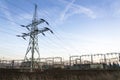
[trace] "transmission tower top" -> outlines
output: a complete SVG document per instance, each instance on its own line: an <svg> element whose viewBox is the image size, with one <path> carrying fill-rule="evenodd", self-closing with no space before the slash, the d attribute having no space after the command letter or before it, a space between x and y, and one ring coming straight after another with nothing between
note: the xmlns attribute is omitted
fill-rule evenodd
<svg viewBox="0 0 120 80"><path fill-rule="evenodd" d="M37 5L35 3L35 12L33 18L33 20L37 20Z"/></svg>

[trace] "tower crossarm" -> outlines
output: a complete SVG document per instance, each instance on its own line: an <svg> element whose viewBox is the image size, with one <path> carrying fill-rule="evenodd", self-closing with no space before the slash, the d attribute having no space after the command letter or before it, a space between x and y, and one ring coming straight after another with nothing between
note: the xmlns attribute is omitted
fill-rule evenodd
<svg viewBox="0 0 120 80"><path fill-rule="evenodd" d="M22 33L22 35L17 35L18 37L22 37L23 39L27 39L25 37L33 35L37 35L41 33L45 36L44 32L49 31L53 34L53 31L50 29L46 27L43 28L39 30L38 29L30 32L31 33Z"/></svg>
<svg viewBox="0 0 120 80"><path fill-rule="evenodd" d="M25 25L21 25L22 27L26 27L29 31L30 29L30 27L34 25L35 26L39 25L40 24L45 22L48 26L49 24L46 20L42 19L40 19L40 20L32 22L32 23L26 26Z"/></svg>
<svg viewBox="0 0 120 80"><path fill-rule="evenodd" d="M29 33L22 33L22 35L16 35L17 37L21 37L26 40L25 36L26 37L29 36Z"/></svg>
<svg viewBox="0 0 120 80"><path fill-rule="evenodd" d="M39 35L39 33L42 33L44 36L44 32L49 31L53 34L53 31L50 29L46 27L42 28L42 29L37 31Z"/></svg>

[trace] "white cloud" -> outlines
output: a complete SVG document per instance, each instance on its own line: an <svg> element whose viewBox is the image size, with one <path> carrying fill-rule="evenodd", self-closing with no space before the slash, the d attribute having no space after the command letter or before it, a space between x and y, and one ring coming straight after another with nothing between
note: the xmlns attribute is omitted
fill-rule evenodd
<svg viewBox="0 0 120 80"><path fill-rule="evenodd" d="M67 12L75 1L76 0L73 0L69 3L68 4L64 10L61 15L60 20L64 20L66 16L66 14Z"/></svg>
<svg viewBox="0 0 120 80"><path fill-rule="evenodd" d="M68 4L61 14L60 19L62 21L70 17L71 16L75 15L76 14L84 14L93 19L97 17L96 16L92 10L83 6L75 4L73 3L77 0L73 0L70 2L68 2L64 0L61 1L66 4L67 3Z"/></svg>

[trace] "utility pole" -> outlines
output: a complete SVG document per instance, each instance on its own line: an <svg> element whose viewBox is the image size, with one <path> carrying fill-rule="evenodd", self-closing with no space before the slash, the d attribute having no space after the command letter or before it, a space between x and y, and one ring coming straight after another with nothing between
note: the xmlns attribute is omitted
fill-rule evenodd
<svg viewBox="0 0 120 80"><path fill-rule="evenodd" d="M22 33L22 35L18 35L16 36L21 37L26 40L26 37L31 37L29 39L29 43L27 49L24 60L27 61L29 61L28 56L27 58L28 53L31 53L30 63L31 62L30 68L32 72L35 67L34 65L36 61L35 60L35 56L34 58L35 51L38 55L38 58L37 58L39 61L40 63L40 56L38 42L38 34L40 34L40 33L45 36L44 32L49 31L52 33L54 32L50 29L46 27L44 27L40 29L39 30L38 25L42 23L46 23L48 26L49 24L46 20L42 19L39 19L38 21L37 12L37 5L35 5L35 11L33 17L32 23L27 25L28 26L22 25L21 26L26 28L29 32L30 33Z"/></svg>

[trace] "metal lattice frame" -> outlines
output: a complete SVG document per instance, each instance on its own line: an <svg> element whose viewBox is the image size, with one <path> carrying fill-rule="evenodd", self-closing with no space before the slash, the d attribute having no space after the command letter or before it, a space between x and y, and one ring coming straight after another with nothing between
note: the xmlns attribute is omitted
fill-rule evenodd
<svg viewBox="0 0 120 80"><path fill-rule="evenodd" d="M36 59L40 60L40 56L38 42L38 34L40 34L40 33L44 35L45 36L44 32L49 31L52 33L54 32L50 29L46 27L42 28L43 29L38 29L38 25L45 22L48 26L49 24L49 23L43 19L38 20L37 17L37 5L35 5L35 10L33 18L32 23L26 26L22 25L20 26L25 27L26 27L29 32L30 33L22 33L22 35L17 35L18 37L22 37L23 39L27 39L25 37L29 36L30 37L28 46L25 56L24 60L27 61L29 60L27 56L29 52L30 54L30 51L32 55L31 56L31 60L30 58L31 64L31 70L35 69L34 68L34 64L35 60L34 57L35 51L38 55L38 58Z"/></svg>

